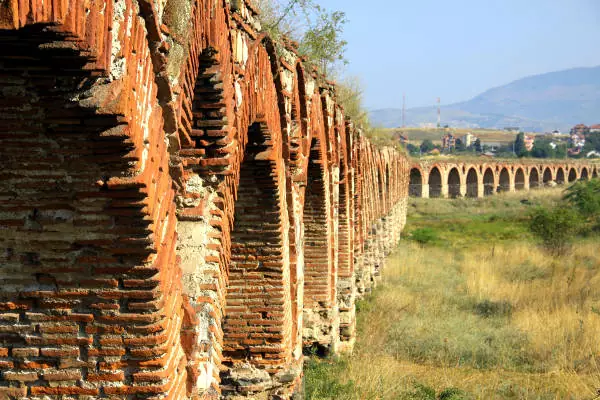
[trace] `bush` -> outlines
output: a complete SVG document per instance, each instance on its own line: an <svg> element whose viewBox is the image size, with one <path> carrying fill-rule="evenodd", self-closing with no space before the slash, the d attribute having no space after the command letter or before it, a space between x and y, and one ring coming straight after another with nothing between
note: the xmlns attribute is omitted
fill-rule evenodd
<svg viewBox="0 0 600 400"><path fill-rule="evenodd" d="M434 229L430 228L421 228L414 230L411 234L411 239L417 242L422 245L429 244L434 242L438 239L437 237L437 233Z"/></svg>
<svg viewBox="0 0 600 400"><path fill-rule="evenodd" d="M596 234L600 232L600 180L595 179L590 181L580 181L569 187L565 196L564 197L568 204L575 208L588 223L589 231Z"/></svg>
<svg viewBox="0 0 600 400"><path fill-rule="evenodd" d="M466 394L466 393L459 389L455 388L449 388L442 391L439 396L439 400L466 400L471 398Z"/></svg>
<svg viewBox="0 0 600 400"><path fill-rule="evenodd" d="M489 300L485 300L474 305L474 312L478 315L485 318L494 317L499 317L510 316L512 312L512 304L506 301L495 302Z"/></svg>
<svg viewBox="0 0 600 400"><path fill-rule="evenodd" d="M573 236L579 231L582 220L579 214L571 208L559 206L551 209L540 207L532 211L530 215L529 229L542 243L547 250L554 255L562 255L566 253L570 246Z"/></svg>

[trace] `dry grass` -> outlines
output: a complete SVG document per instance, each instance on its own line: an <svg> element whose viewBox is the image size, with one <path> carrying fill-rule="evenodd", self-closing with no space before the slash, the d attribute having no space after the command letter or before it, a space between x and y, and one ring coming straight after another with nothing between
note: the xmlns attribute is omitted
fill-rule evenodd
<svg viewBox="0 0 600 400"><path fill-rule="evenodd" d="M436 399L444 389L457 388L464 393L448 399L596 399L600 385L600 257L597 238L578 242L570 254L560 257L550 257L528 239L505 238L500 231L489 244L472 240L468 246L470 230L459 230L467 239L449 235L444 244L426 245L404 242L389 260L384 271L385 282L368 301L359 304L359 337L354 355L339 361L328 378L346 385L346 391L333 393L321 388L308 393L310 399ZM518 219L528 208L520 202L520 195L508 194L475 204L459 205L462 200L423 200L416 207L421 216L411 221L412 227L432 226L432 216L439 220L438 228L443 230L449 219L456 225L478 224L482 220L493 226L498 221L488 221L491 213ZM561 195L559 190L531 192L530 202L553 202ZM319 380L308 370L307 382L319 388Z"/></svg>

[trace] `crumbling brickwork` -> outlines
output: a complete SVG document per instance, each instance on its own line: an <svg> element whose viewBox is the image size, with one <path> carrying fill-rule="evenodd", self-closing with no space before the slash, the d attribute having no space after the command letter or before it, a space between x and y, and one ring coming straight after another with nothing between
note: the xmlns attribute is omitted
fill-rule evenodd
<svg viewBox="0 0 600 400"><path fill-rule="evenodd" d="M326 352L351 351L355 340L355 299L371 291L405 223L410 163L395 150L374 148L336 102L336 86L302 63L291 43L274 43L261 30L256 11L249 1L157 0L58 1L43 2L16 0L0 4L0 167L0 397L38 399L112 398L141 399L288 398L301 389L303 349L316 348Z"/></svg>
<svg viewBox="0 0 600 400"><path fill-rule="evenodd" d="M567 162L556 160L525 160L521 159L517 161L491 160L484 160L480 162L466 161L415 161L411 163L409 191L411 197L442 197L446 198L467 197L479 198L499 192L508 191L530 190L538 187L559 185L574 182L578 180L588 180L598 176L600 164L591 160L571 160Z"/></svg>

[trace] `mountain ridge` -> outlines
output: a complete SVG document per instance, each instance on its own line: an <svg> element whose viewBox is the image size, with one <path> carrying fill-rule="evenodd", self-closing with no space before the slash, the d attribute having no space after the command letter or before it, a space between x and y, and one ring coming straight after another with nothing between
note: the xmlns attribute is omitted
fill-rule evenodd
<svg viewBox="0 0 600 400"><path fill-rule="evenodd" d="M514 126L529 131L547 131L555 129L566 130L578 123L592 124L600 122L600 66L573 68L529 76L487 90L469 100L442 106L442 125L465 128L490 128L501 129L508 126ZM437 106L413 108L406 110L406 122L408 126L433 126L437 121ZM374 124L386 127L397 127L402 125L402 109L384 108L371 111L370 115Z"/></svg>

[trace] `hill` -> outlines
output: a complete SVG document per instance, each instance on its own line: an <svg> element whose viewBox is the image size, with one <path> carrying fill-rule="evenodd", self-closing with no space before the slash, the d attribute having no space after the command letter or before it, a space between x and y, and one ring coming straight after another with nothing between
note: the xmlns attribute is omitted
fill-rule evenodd
<svg viewBox="0 0 600 400"><path fill-rule="evenodd" d="M577 68L527 77L502 86L491 89L468 101L442 106L442 124L447 124L454 127L500 129L509 126L515 126L527 131L538 132L556 129L567 130L577 123L594 124L600 122L600 66L589 68ZM432 126L437 120L437 107L427 107L413 108L406 111L406 125L411 126ZM379 109L371 112L372 122L385 127L396 127L402 125L402 111L398 109Z"/></svg>

